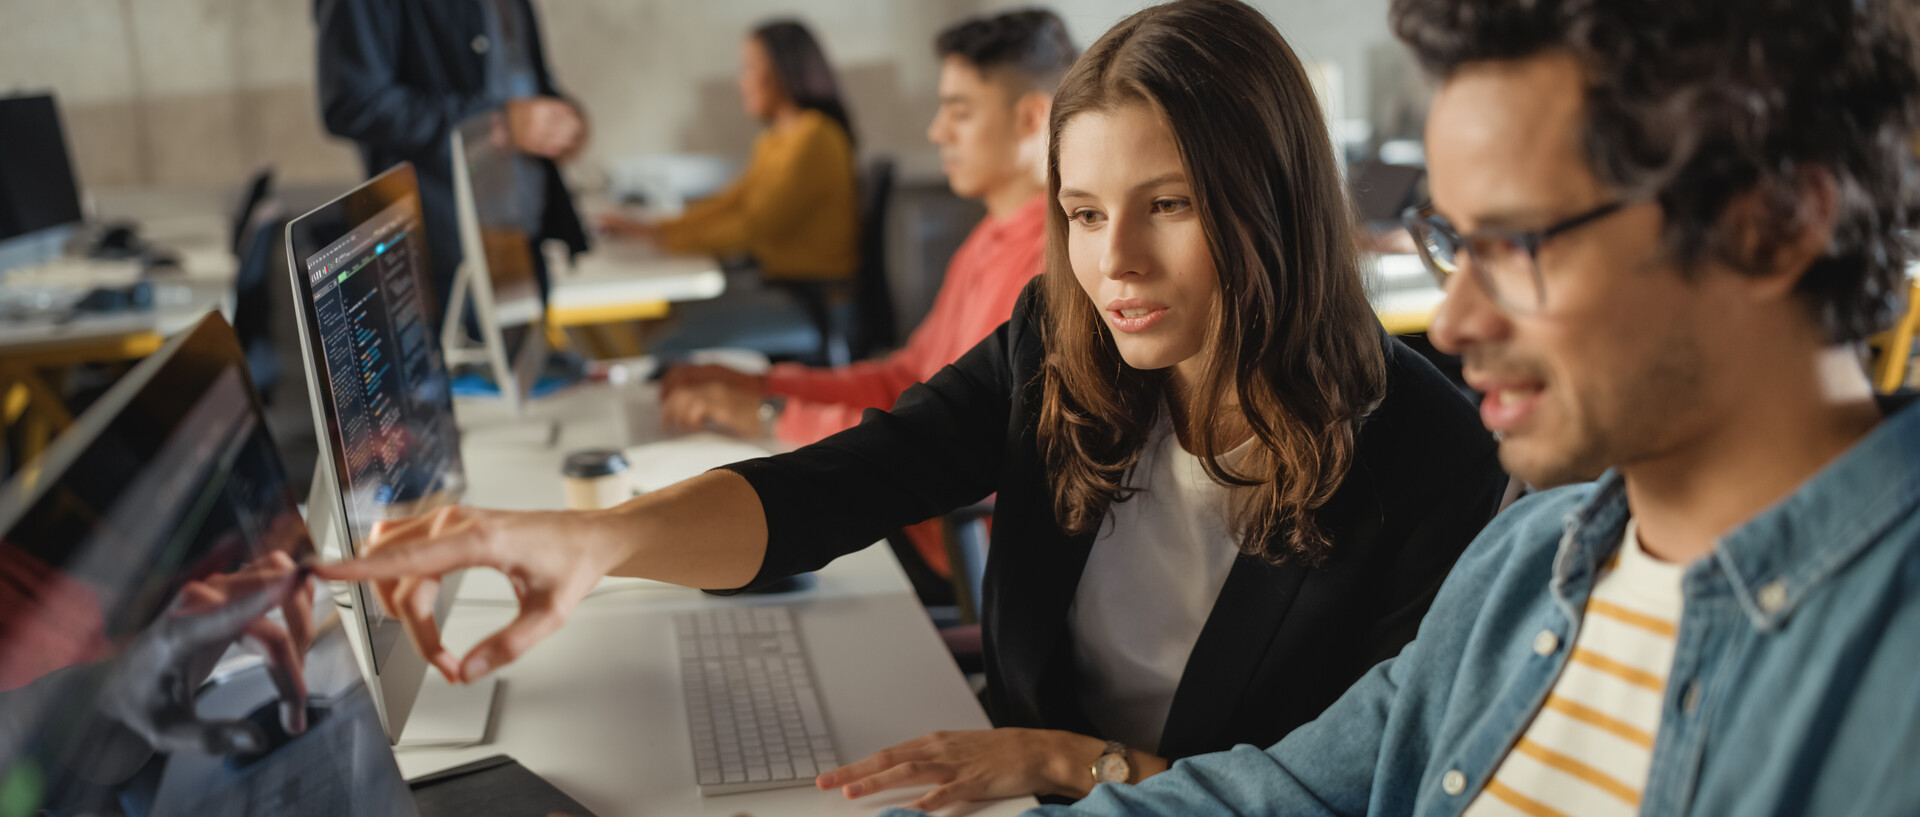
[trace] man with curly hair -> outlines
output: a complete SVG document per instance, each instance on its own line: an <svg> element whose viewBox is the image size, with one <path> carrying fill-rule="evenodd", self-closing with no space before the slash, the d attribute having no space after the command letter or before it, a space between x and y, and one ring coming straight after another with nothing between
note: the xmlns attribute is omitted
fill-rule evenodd
<svg viewBox="0 0 1920 817"><path fill-rule="evenodd" d="M1850 346L1885 324L1901 290L1920 207L1920 176L1909 144L1920 123L1920 11L1911 0L1394 0L1393 27L1440 84L1426 130L1433 203L1408 214L1408 226L1448 296L1432 328L1437 345L1459 353L1508 471L1538 485L1610 468L1598 482L1541 492L1498 516L1459 561L1410 646L1374 669L1320 717L1265 751L1249 746L1187 760L1139 785L1103 785L1065 814L1462 815L1920 815L1920 410L1907 395L1874 396Z"/></svg>

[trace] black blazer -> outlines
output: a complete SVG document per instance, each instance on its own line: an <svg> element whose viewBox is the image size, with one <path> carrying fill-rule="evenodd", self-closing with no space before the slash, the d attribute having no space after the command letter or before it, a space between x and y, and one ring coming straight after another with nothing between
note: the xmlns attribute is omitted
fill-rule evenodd
<svg viewBox="0 0 1920 817"><path fill-rule="evenodd" d="M1324 567L1272 566L1242 555L1232 567L1175 692L1158 753L1171 759L1240 744L1269 745L1316 716L1365 671L1409 642L1445 575L1463 549L1495 512L1505 484L1492 440L1461 393L1420 356L1383 333L1389 378L1384 400L1360 427L1352 470L1316 518L1336 544ZM1056 523L1044 464L1036 441L1044 298L1036 280L1021 296L1012 319L951 366L906 392L891 412L868 411L859 426L790 453L727 466L750 482L764 504L770 536L767 553L754 585L813 568L879 539L887 532L998 493L984 592L983 625L990 714L997 725L1061 729L1099 736L1079 705L1068 612L1095 536L1067 536Z"/></svg>
<svg viewBox="0 0 1920 817"><path fill-rule="evenodd" d="M483 0L313 0L317 33L317 81L322 118L327 131L357 143L369 178L404 160L415 164L437 291L435 301L443 306L462 254L453 200L450 137L455 126L471 117L499 106L487 93L484 55L475 49L475 42L487 29ZM540 239L561 239L576 253L587 250L587 237L556 165L542 159L546 192ZM531 27L529 55L540 94L561 97L546 66L534 11L526 0L518 0ZM547 287L544 265L536 252L536 268L543 294Z"/></svg>

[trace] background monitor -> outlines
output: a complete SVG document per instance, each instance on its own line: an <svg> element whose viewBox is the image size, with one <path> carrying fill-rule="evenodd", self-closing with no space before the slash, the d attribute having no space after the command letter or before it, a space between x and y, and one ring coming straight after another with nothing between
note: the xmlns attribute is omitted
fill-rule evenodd
<svg viewBox="0 0 1920 817"><path fill-rule="evenodd" d="M81 200L58 109L51 94L0 98L0 270L21 264L39 263L58 255L83 218Z"/></svg>
<svg viewBox="0 0 1920 817"><path fill-rule="evenodd" d="M277 815L413 815L415 811L330 595L306 567L315 552L264 425L236 338L219 314L211 314L144 361L99 399L48 451L39 465L0 489L0 661L0 801L8 814Z"/></svg>
<svg viewBox="0 0 1920 817"><path fill-rule="evenodd" d="M476 116L456 127L451 137L454 177L454 193L463 255L448 302L441 338L450 364L483 363L490 371L495 385L517 414L525 406L545 359L544 306L535 271L541 213L536 205L546 180L539 164L510 145L504 113L496 111ZM476 347L469 341L468 308L481 345Z"/></svg>
<svg viewBox="0 0 1920 817"><path fill-rule="evenodd" d="M331 544L347 557L360 552L376 522L412 517L461 500L465 482L447 372L431 329L430 265L414 168L405 162L288 224L288 255L314 420L321 443L309 514L324 551ZM361 620L367 661L389 737L398 741L427 671L426 661L407 643L401 623L385 614L367 585L355 584L351 611ZM443 622L458 580L454 578L440 590L437 617Z"/></svg>

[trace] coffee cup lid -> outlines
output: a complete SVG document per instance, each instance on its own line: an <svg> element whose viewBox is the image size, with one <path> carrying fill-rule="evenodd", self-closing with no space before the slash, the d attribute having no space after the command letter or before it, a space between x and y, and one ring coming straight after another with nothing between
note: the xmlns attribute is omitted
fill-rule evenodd
<svg viewBox="0 0 1920 817"><path fill-rule="evenodd" d="M609 449L593 449L574 452L566 457L563 467L563 476L570 478L595 478L622 472L628 469L628 464L621 452Z"/></svg>

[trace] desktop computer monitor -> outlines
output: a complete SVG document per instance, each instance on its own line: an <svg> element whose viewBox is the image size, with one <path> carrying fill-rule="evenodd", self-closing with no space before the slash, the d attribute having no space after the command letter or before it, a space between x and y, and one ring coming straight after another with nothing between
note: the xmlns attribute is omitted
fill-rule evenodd
<svg viewBox="0 0 1920 817"><path fill-rule="evenodd" d="M412 517L459 501L466 486L447 370L432 338L429 261L416 176L405 162L288 224L287 248L308 385L320 445L309 515L323 551L335 546L344 557L360 553L376 522ZM355 584L351 611L360 623L364 654L387 735L397 742L426 675L427 663L407 642L400 621L386 616L368 585ZM437 617L443 621L455 590L452 580L440 590Z"/></svg>
<svg viewBox="0 0 1920 817"><path fill-rule="evenodd" d="M38 263L59 255L83 218L80 196L57 106L51 94L0 98L0 270L20 264Z"/></svg>
<svg viewBox="0 0 1920 817"><path fill-rule="evenodd" d="M210 314L141 363L94 403L39 461L0 491L0 676L0 810L6 814L279 815L412 815L416 814L327 586L309 574L315 551L264 423L236 337L218 314Z"/></svg>
<svg viewBox="0 0 1920 817"><path fill-rule="evenodd" d="M503 111L479 114L456 127L451 137L455 199L463 256L450 294L441 339L449 364L484 363L502 396L517 415L531 395L546 355L544 309L535 270L541 212L531 204L540 200L536 194L546 183L540 165L511 146ZM477 348L469 340L467 311L470 307L481 338Z"/></svg>

